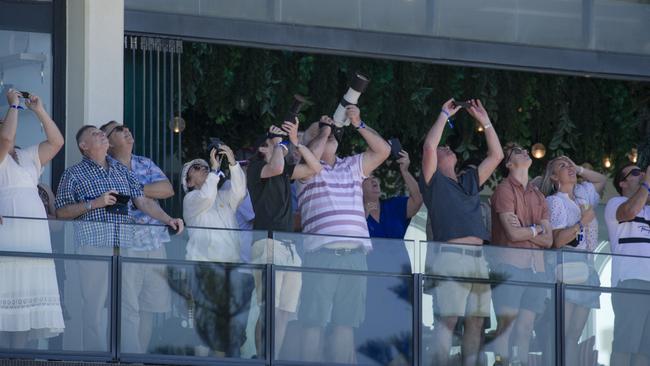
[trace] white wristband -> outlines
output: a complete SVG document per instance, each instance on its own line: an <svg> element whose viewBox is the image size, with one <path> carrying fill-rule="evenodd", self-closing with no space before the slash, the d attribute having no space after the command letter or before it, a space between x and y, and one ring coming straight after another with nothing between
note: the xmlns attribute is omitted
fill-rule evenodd
<svg viewBox="0 0 650 366"><path fill-rule="evenodd" d="M484 130L487 130L493 126L491 125L493 124L489 123L488 124L484 126Z"/></svg>
<svg viewBox="0 0 650 366"><path fill-rule="evenodd" d="M580 166L578 166L578 170L577 173L578 175L582 175L584 171L584 167Z"/></svg>
<svg viewBox="0 0 650 366"><path fill-rule="evenodd" d="M531 226L530 228L532 232L533 236L534 239L537 235L537 232L535 226Z"/></svg>

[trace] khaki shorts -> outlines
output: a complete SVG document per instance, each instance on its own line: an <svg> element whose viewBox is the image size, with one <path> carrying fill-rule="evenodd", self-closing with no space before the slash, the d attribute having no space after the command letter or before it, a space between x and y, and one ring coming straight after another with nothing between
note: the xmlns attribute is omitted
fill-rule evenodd
<svg viewBox="0 0 650 366"><path fill-rule="evenodd" d="M121 255L125 258L122 267L122 305L134 311L140 311L158 313L163 313L171 310L171 290L168 281L167 265L158 263L128 262L128 258L153 259L167 259L165 247L161 247L153 250L141 251L133 250L129 248L121 248Z"/></svg>
<svg viewBox="0 0 650 366"><path fill-rule="evenodd" d="M461 282L450 279L448 280L436 280L434 291L435 298L434 305L434 314L445 317L452 316L464 316L489 317L491 305L491 289L489 284L484 283ZM476 249L465 249L464 254L444 251L445 246L441 246L441 252L436 254L432 267L432 273L438 276L485 279L489 278L488 267L480 247ZM465 253L480 253L480 256L469 255ZM456 249L460 246L452 246Z"/></svg>
<svg viewBox="0 0 650 366"><path fill-rule="evenodd" d="M302 263L301 259L297 252L294 244L286 244L280 241L272 239L264 238L253 243L252 250L252 259L253 263L262 264L273 264L281 266L296 267L301 267ZM288 312L295 313L297 309L302 285L302 273L295 271L287 271L275 270L275 308ZM257 301L259 305L263 304L265 283L264 285L261 271L254 271L255 286L257 290Z"/></svg>

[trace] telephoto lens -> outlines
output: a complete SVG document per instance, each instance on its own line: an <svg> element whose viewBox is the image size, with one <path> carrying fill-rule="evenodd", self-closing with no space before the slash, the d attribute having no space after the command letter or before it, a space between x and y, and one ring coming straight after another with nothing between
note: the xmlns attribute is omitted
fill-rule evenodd
<svg viewBox="0 0 650 366"><path fill-rule="evenodd" d="M356 105L360 96L366 89L370 81L368 77L358 72L356 72L349 88L339 103L333 117L334 123L338 128L350 125L350 121L346 116L346 107L349 105Z"/></svg>

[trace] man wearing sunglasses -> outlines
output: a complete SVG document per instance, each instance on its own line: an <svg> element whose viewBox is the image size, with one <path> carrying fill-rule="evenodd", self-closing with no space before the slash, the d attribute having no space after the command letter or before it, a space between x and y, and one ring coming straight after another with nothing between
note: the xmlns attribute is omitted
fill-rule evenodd
<svg viewBox="0 0 650 366"><path fill-rule="evenodd" d="M129 353L147 353L153 326L153 314L171 311L171 293L166 276L160 276L168 270L164 265L133 263L124 263L123 268L122 301L122 349ZM160 168L149 158L132 154L135 140L128 127L111 120L99 128L106 133L109 144L108 154L120 163L135 175L142 186L144 195L153 200L171 198L174 194L174 190L169 180ZM135 227L135 238L131 247L122 249L121 255L125 257L155 259L167 259L166 252L163 244L170 241L169 233L162 223L137 209L132 209L130 213L139 225Z"/></svg>
<svg viewBox="0 0 650 366"><path fill-rule="evenodd" d="M613 256L611 284L619 288L650 291L650 271L646 257L650 257L650 207L649 202L650 180L650 166L644 171L635 165L628 165L619 170L614 179L614 186L621 196L609 199L605 211L605 218L609 234L609 239L613 253L626 256ZM610 365L650 365L650 304L650 300L645 296L622 292L612 292L612 305L615 316L611 359Z"/></svg>
<svg viewBox="0 0 650 366"><path fill-rule="evenodd" d="M544 253L538 249L550 248L554 242L548 206L544 196L537 187L529 181L529 171L532 161L527 150L514 143L508 143L504 148L505 158L502 163L502 170L504 178L496 188L491 198L492 214L492 241L495 245L532 250L499 250L494 253L492 272L503 277L522 281L543 282L545 278ZM515 356L520 361L527 362L529 345L532 334L535 318L545 310L546 290L538 287L515 286L502 284L493 288L492 297L497 318L497 337L495 341L495 352L514 361ZM514 347L511 353L509 346Z"/></svg>

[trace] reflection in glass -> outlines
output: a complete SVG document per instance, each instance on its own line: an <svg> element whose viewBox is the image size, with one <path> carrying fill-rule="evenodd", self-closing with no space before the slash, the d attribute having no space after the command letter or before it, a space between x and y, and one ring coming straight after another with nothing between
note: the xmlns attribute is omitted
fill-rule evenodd
<svg viewBox="0 0 650 366"><path fill-rule="evenodd" d="M160 332L153 352L162 354L222 357L240 357L240 350L246 339L246 328L251 302L251 294L254 288L253 277L249 270L239 266L214 263L200 263L193 266L181 267L168 267L168 282L173 292L172 318L165 322L164 327Z"/></svg>

